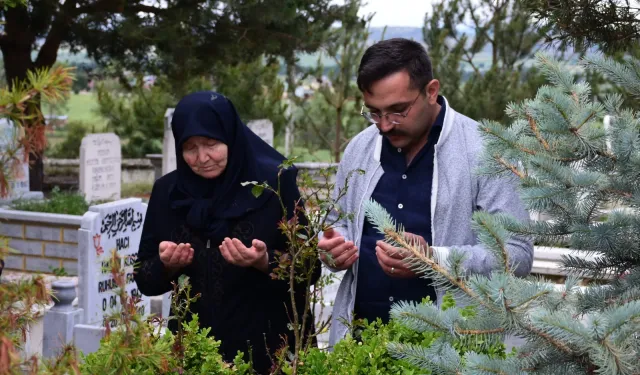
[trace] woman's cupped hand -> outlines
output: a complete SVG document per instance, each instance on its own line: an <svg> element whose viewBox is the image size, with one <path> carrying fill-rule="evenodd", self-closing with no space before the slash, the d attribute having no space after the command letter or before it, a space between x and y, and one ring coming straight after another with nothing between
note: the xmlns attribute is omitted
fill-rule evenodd
<svg viewBox="0 0 640 375"><path fill-rule="evenodd" d="M222 254L226 261L240 267L253 267L261 271L266 273L268 269L268 256L266 244L262 241L255 239L252 242L252 246L248 248L239 240L235 238L231 239L227 237L219 247Z"/></svg>
<svg viewBox="0 0 640 375"><path fill-rule="evenodd" d="M193 260L194 251L190 244L186 244L182 243L178 244L168 241L162 241L159 246L160 259L167 268L174 270L190 265Z"/></svg>

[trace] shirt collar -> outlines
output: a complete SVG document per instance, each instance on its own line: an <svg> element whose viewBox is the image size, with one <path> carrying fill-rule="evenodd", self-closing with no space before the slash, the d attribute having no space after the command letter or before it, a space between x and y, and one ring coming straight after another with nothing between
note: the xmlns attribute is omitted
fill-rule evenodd
<svg viewBox="0 0 640 375"><path fill-rule="evenodd" d="M441 108L437 117L435 121L432 126L435 127L443 127L446 111L446 104L444 98L440 95L438 95L437 102L441 107Z"/></svg>

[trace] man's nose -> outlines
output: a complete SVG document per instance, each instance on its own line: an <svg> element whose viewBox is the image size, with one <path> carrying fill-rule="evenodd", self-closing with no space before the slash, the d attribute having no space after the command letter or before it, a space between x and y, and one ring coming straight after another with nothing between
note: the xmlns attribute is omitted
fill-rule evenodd
<svg viewBox="0 0 640 375"><path fill-rule="evenodd" d="M381 133L386 133L392 130L395 126L392 122L388 120L387 116L382 116L378 124L378 127Z"/></svg>

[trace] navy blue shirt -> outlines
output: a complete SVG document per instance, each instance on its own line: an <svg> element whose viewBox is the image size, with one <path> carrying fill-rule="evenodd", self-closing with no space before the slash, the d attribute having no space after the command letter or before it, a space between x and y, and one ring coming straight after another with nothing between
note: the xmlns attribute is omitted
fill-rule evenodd
<svg viewBox="0 0 640 375"><path fill-rule="evenodd" d="M393 147L387 139L383 138L381 153L381 163L384 173L372 194L372 198L384 207L396 221L404 226L405 231L422 236L429 245L431 245L431 193L434 159L434 147L438 140L443 124L446 110L442 97L437 97L441 109L432 127L425 145L407 166L406 154L400 149ZM384 273L377 259L375 252L376 242L383 239L383 235L377 231L369 221L365 220L361 242L355 308L355 319L366 319L370 322L378 318L387 324L392 304L398 301L420 301L428 295L432 302L436 300L435 290L430 280L419 277L409 279L393 278Z"/></svg>

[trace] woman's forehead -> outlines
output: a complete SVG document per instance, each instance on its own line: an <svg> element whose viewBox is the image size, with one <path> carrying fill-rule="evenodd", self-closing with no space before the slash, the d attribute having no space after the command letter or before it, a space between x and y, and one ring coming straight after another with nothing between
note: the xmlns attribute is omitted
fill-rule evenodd
<svg viewBox="0 0 640 375"><path fill-rule="evenodd" d="M203 136L192 136L187 139L186 139L184 143L200 143L214 141L218 142L218 140L217 139Z"/></svg>

